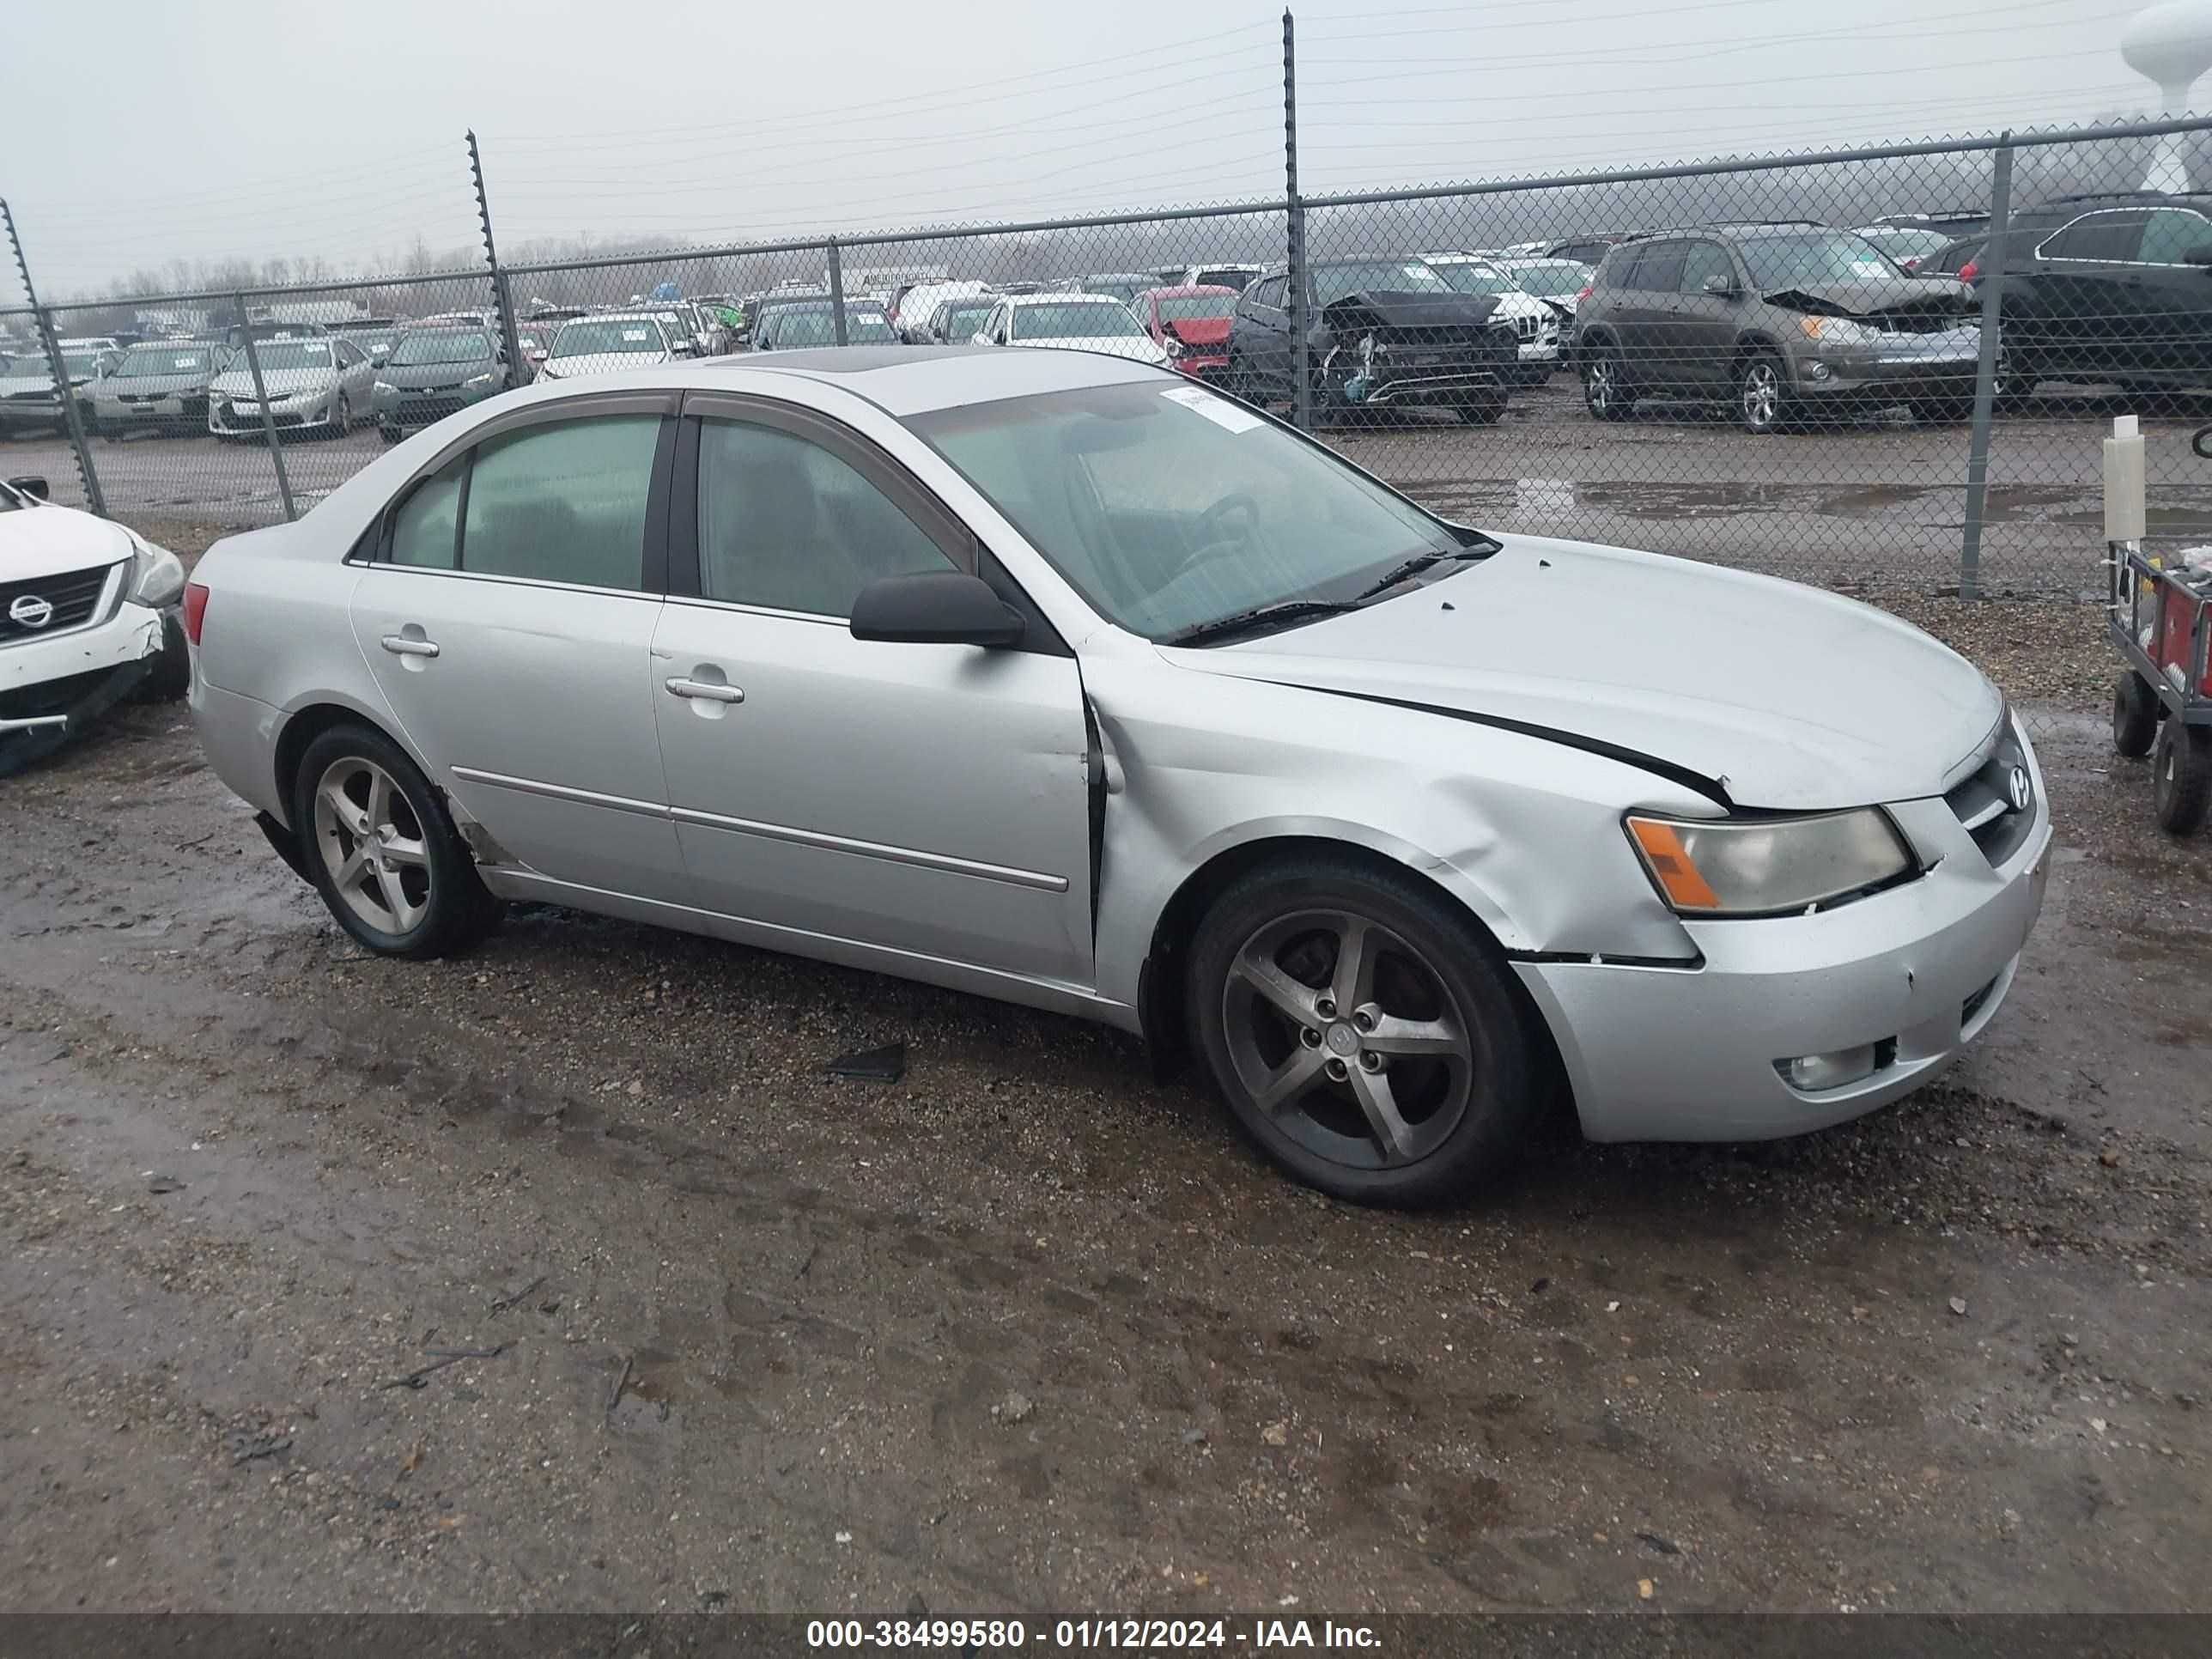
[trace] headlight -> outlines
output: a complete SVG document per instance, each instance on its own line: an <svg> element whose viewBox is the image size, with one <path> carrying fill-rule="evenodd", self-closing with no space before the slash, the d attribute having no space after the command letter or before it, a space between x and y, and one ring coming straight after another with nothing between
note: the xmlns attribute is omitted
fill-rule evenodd
<svg viewBox="0 0 2212 1659"><path fill-rule="evenodd" d="M393 384L378 379L373 384L373 395L396 395L398 389Z"/></svg>
<svg viewBox="0 0 2212 1659"><path fill-rule="evenodd" d="M1686 915L1759 915L1799 911L1896 878L1913 869L1913 857L1886 812L1869 808L1805 817L1762 820L1669 820L1631 815L1625 822L1627 831L1656 886L1675 912Z"/></svg>
<svg viewBox="0 0 2212 1659"><path fill-rule="evenodd" d="M465 389L492 386L496 382L498 376L494 372L487 372L470 378L463 383Z"/></svg>
<svg viewBox="0 0 2212 1659"><path fill-rule="evenodd" d="M164 606L176 600L185 586L185 575L179 559L173 553L134 535L131 538L134 547L132 580L129 596L133 602L152 607Z"/></svg>
<svg viewBox="0 0 2212 1659"><path fill-rule="evenodd" d="M1800 319L1800 329L1809 338L1832 344L1859 344L1874 343L1883 337L1882 331L1850 319L1830 317L1806 316Z"/></svg>

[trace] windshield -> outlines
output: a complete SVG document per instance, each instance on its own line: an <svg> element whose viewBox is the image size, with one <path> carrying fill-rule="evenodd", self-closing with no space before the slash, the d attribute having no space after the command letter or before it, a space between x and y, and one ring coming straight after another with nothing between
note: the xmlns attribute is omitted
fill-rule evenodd
<svg viewBox="0 0 2212 1659"><path fill-rule="evenodd" d="M665 355L669 348L658 323L649 319L574 321L565 325L556 337L550 355L555 359L575 356L621 354Z"/></svg>
<svg viewBox="0 0 2212 1659"><path fill-rule="evenodd" d="M1083 292L1109 297L1126 304L1133 301L1138 293L1158 285L1158 279L1148 276L1103 276L1085 278L1079 286Z"/></svg>
<svg viewBox="0 0 2212 1659"><path fill-rule="evenodd" d="M392 367L473 363L489 360L493 355L489 337L473 331L413 331L403 337L389 361Z"/></svg>
<svg viewBox="0 0 2212 1659"><path fill-rule="evenodd" d="M72 379L91 376L98 372L100 360L99 352L64 352L63 360L67 375Z"/></svg>
<svg viewBox="0 0 2212 1659"><path fill-rule="evenodd" d="M1371 290L1447 293L1453 291L1449 284L1426 264L1419 261L1357 263L1317 268L1313 274L1316 301L1324 307L1351 294Z"/></svg>
<svg viewBox="0 0 2212 1659"><path fill-rule="evenodd" d="M1557 297L1576 295L1591 282L1592 268L1577 264L1564 263L1554 264L1529 265L1510 268L1511 278L1523 291L1540 296Z"/></svg>
<svg viewBox="0 0 2212 1659"><path fill-rule="evenodd" d="M1464 261L1437 262L1433 267L1448 285L1458 292L1468 295L1497 296L1517 291L1518 283L1494 267L1478 263Z"/></svg>
<svg viewBox="0 0 2212 1659"><path fill-rule="evenodd" d="M1127 307L1117 302L1068 301L1016 307L1012 310L1012 339L1100 338L1140 337L1144 331Z"/></svg>
<svg viewBox="0 0 2212 1659"><path fill-rule="evenodd" d="M1161 297L1157 302L1158 313L1163 321L1213 319L1230 318L1234 314L1238 297L1233 294L1218 294Z"/></svg>
<svg viewBox="0 0 2212 1659"><path fill-rule="evenodd" d="M331 368L334 358L331 343L321 341L261 341L254 343L252 354L264 374L276 373ZM241 360L240 368L251 367Z"/></svg>
<svg viewBox="0 0 2212 1659"><path fill-rule="evenodd" d="M1194 275L1194 286L1224 286L1240 291L1252 281L1255 272L1254 269L1243 267L1222 267L1218 268L1201 268Z"/></svg>
<svg viewBox="0 0 2212 1659"><path fill-rule="evenodd" d="M1858 233L1895 258L1920 258L1948 246L1953 239L1947 233L1923 228L1897 227L1876 227Z"/></svg>
<svg viewBox="0 0 2212 1659"><path fill-rule="evenodd" d="M781 349L836 344L833 315L827 308L780 307L771 313L765 325L771 345ZM845 324L848 344L893 343L897 337L881 312L848 310Z"/></svg>
<svg viewBox="0 0 2212 1659"><path fill-rule="evenodd" d="M1902 279L1903 274L1880 249L1854 234L1814 232L1802 234L1744 237L1736 243L1752 273L1753 286L1768 294L1802 285Z"/></svg>
<svg viewBox="0 0 2212 1659"><path fill-rule="evenodd" d="M210 373L216 355L207 347L143 346L130 349L114 371L117 377L191 375Z"/></svg>
<svg viewBox="0 0 2212 1659"><path fill-rule="evenodd" d="M981 329L994 307L994 301L986 301L948 307L944 331L948 343L966 343Z"/></svg>
<svg viewBox="0 0 2212 1659"><path fill-rule="evenodd" d="M1238 404L1197 386L1164 386L1148 381L1071 390L939 410L906 422L986 495L1103 616L1152 639L1264 605L1296 599L1347 599L1408 556L1461 551L1462 543L1441 524L1327 453Z"/></svg>

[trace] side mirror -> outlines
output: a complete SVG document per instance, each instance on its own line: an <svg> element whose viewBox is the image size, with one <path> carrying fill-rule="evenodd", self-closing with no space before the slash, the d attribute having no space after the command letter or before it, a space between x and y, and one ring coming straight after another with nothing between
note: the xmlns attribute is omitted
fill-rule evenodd
<svg viewBox="0 0 2212 1659"><path fill-rule="evenodd" d="M1018 644L1024 635L1024 620L979 577L963 572L946 570L887 576L867 585L855 599L848 624L852 636L861 641L967 645L1002 648Z"/></svg>
<svg viewBox="0 0 2212 1659"><path fill-rule="evenodd" d="M44 476L30 475L11 478L8 482L11 488L24 496L41 501L50 500L50 481Z"/></svg>
<svg viewBox="0 0 2212 1659"><path fill-rule="evenodd" d="M1722 297L1732 297L1738 291L1733 278L1716 273L1705 278L1702 284L1702 291L1707 295Z"/></svg>

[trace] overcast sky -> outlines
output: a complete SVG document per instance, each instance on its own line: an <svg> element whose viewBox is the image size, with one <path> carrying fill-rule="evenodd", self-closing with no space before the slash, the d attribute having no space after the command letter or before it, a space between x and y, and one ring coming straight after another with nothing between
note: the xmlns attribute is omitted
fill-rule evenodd
<svg viewBox="0 0 2212 1659"><path fill-rule="evenodd" d="M1282 190L1280 10L1237 0L1094 0L1072 4L848 0L820 7L665 0L638 9L566 0L495 6L444 0L176 0L88 11L52 0L14 0L0 28L9 66L0 110L0 174L41 287L58 295L177 258L323 256L337 267L377 269L421 238L441 253L474 242L462 131L479 133L501 244L580 236L720 240L1244 198ZM1301 182L1307 191L1610 166L2078 120L2155 103L2114 44L2133 7L2102 0L1514 0L1358 10L1339 3L1298 9Z"/></svg>

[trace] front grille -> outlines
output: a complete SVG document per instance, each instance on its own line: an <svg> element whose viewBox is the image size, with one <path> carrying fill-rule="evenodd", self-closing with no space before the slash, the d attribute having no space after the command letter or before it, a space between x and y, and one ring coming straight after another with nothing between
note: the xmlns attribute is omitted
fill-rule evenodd
<svg viewBox="0 0 2212 1659"><path fill-rule="evenodd" d="M89 622L94 615L112 566L104 565L47 576L0 584L0 643L10 643L49 635ZM18 599L29 596L42 599L53 609L50 620L35 629L18 621L9 614Z"/></svg>
<svg viewBox="0 0 2212 1659"><path fill-rule="evenodd" d="M1546 325L1546 319L1540 317L1530 315L1521 315L1513 320L1519 338L1524 341L1534 340L1540 335Z"/></svg>
<svg viewBox="0 0 2212 1659"><path fill-rule="evenodd" d="M423 425L433 423L462 410L465 406L459 399L452 398L405 398L398 406L398 417L400 424Z"/></svg>
<svg viewBox="0 0 2212 1659"><path fill-rule="evenodd" d="M2008 719L2002 737L1983 764L1945 794L1946 801L1993 869L2004 864L2024 842L2035 819L2035 802L2031 797L2025 810L2015 810L2010 797L2010 777L2015 767L2026 769L2026 758Z"/></svg>

